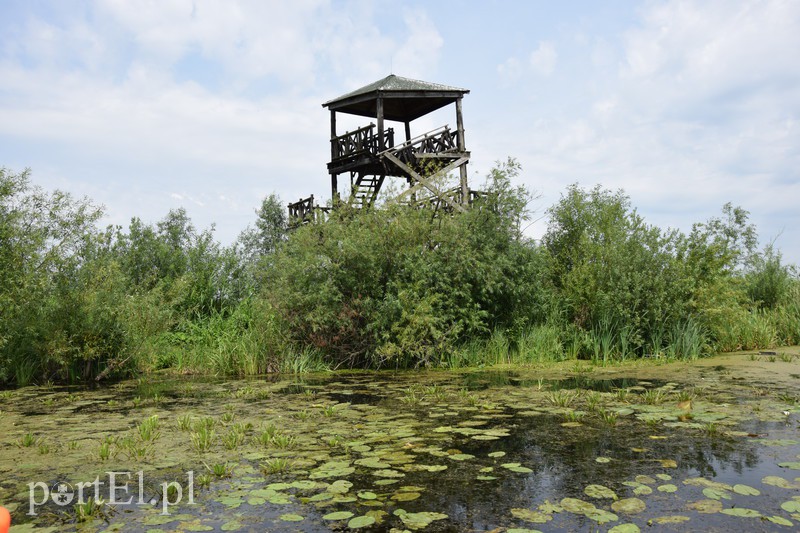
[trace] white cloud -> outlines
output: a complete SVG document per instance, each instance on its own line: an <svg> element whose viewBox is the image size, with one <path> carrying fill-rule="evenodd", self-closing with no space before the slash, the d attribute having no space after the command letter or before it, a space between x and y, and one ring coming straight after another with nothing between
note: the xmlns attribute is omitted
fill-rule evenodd
<svg viewBox="0 0 800 533"><path fill-rule="evenodd" d="M556 66L558 56L553 42L542 41L538 46L530 55L529 61L531 66L535 72L543 76L548 76L552 74Z"/></svg>

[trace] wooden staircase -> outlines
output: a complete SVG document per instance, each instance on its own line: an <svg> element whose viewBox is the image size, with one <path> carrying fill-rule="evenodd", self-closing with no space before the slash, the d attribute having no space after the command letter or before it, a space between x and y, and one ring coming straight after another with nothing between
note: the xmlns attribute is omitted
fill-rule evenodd
<svg viewBox="0 0 800 533"><path fill-rule="evenodd" d="M366 175L358 175L354 182L352 182L351 193L349 203L352 206L360 208L369 208L373 206L384 180L384 176Z"/></svg>

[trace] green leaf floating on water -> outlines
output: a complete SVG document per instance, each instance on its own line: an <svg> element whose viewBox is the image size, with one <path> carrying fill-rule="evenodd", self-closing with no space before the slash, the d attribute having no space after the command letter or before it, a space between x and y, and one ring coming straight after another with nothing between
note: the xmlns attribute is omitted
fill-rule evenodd
<svg viewBox="0 0 800 533"><path fill-rule="evenodd" d="M348 527L352 529L356 529L369 526L375 523L376 519L372 516L359 516L351 519L348 523Z"/></svg>
<svg viewBox="0 0 800 533"><path fill-rule="evenodd" d="M354 516L353 512L345 511L338 511L336 512L328 513L322 517L323 520L330 521L346 520Z"/></svg>
<svg viewBox="0 0 800 533"><path fill-rule="evenodd" d="M726 491L720 489L707 487L703 489L703 493L706 497L710 499L717 500L723 499L730 500L731 498L730 494Z"/></svg>
<svg viewBox="0 0 800 533"><path fill-rule="evenodd" d="M611 528L608 533L640 533L640 529L637 525L633 524L621 524Z"/></svg>
<svg viewBox="0 0 800 533"><path fill-rule="evenodd" d="M607 457L598 457L594 460L598 463L605 464L611 462L612 459Z"/></svg>
<svg viewBox="0 0 800 533"><path fill-rule="evenodd" d="M392 500L397 501L411 501L417 499L422 495L418 492L398 492L391 497Z"/></svg>
<svg viewBox="0 0 800 533"><path fill-rule="evenodd" d="M786 526L790 526L795 525L791 521L782 517L778 516L769 516L764 518L767 518L765 519L773 523L780 525Z"/></svg>
<svg viewBox="0 0 800 533"><path fill-rule="evenodd" d="M448 515L442 513L430 512L425 512L409 513L402 509L397 509L393 513L401 519L406 527L415 530L424 528L434 521L447 519Z"/></svg>
<svg viewBox="0 0 800 533"><path fill-rule="evenodd" d="M472 459L476 456L469 454L458 453L460 454L455 454L447 456L452 460L461 461Z"/></svg>
<svg viewBox="0 0 800 533"><path fill-rule="evenodd" d="M497 452L492 452L488 454L488 457L494 458L498 458L503 457L506 455L506 452L502 451L495 451Z"/></svg>
<svg viewBox="0 0 800 533"><path fill-rule="evenodd" d="M618 520L618 516L615 514L599 508L595 508L595 509L589 512L585 513L586 517L597 522L597 523L601 525L610 522Z"/></svg>
<svg viewBox="0 0 800 533"><path fill-rule="evenodd" d="M375 492L368 491L357 492L358 499L359 498L366 500L373 500L377 498L377 494L373 493Z"/></svg>
<svg viewBox="0 0 800 533"><path fill-rule="evenodd" d="M676 492L678 489L677 485L671 484L665 484L657 487L657 491L667 493L672 493Z"/></svg>
<svg viewBox="0 0 800 533"><path fill-rule="evenodd" d="M602 499L612 499L616 500L617 496L614 491L604 486L595 484L590 484L584 489L584 493L588 496L593 498Z"/></svg>
<svg viewBox="0 0 800 533"><path fill-rule="evenodd" d="M283 514L279 516L280 520L290 522L296 522L303 521L304 517L300 515L296 514L288 513L287 514Z"/></svg>
<svg viewBox="0 0 800 533"><path fill-rule="evenodd" d="M529 522L543 524L552 520L552 515L530 509L520 508L512 508L511 512L514 517Z"/></svg>
<svg viewBox="0 0 800 533"><path fill-rule="evenodd" d="M764 484L786 489L794 489L799 487L797 485L779 476L766 476L760 481Z"/></svg>
<svg viewBox="0 0 800 533"><path fill-rule="evenodd" d="M705 499L695 502L691 503L687 505L687 508L691 509L703 514L711 514L719 512L723 509L723 505L720 501L711 499Z"/></svg>
<svg viewBox="0 0 800 533"><path fill-rule="evenodd" d="M762 516L760 512L752 509L742 508L732 508L730 509L722 509L721 513L733 516L741 517L754 518L759 518Z"/></svg>
<svg viewBox="0 0 800 533"><path fill-rule="evenodd" d="M754 488L747 485L741 484L737 484L733 486L733 492L734 492L740 495L751 496L756 496L760 495L760 491Z"/></svg>
<svg viewBox="0 0 800 533"><path fill-rule="evenodd" d="M242 523L236 520L232 520L223 524L220 529L223 531L236 531L244 527Z"/></svg>
<svg viewBox="0 0 800 533"><path fill-rule="evenodd" d="M638 498L624 498L626 499L621 499L612 503L611 507L615 512L629 514L634 514L639 513L645 510L646 506L645 502Z"/></svg>
<svg viewBox="0 0 800 533"><path fill-rule="evenodd" d="M677 524L689 521L690 519L689 517L681 515L669 515L656 518L648 521L648 525L653 523L658 524Z"/></svg>
<svg viewBox="0 0 800 533"><path fill-rule="evenodd" d="M574 498L563 498L560 502L560 506L565 510L572 513L579 514L585 514L592 511L596 509L596 508L592 503L586 502L582 500Z"/></svg>
<svg viewBox="0 0 800 533"><path fill-rule="evenodd" d="M779 466L790 469L795 470L800 470L800 462L781 462L783 463L779 463Z"/></svg>
<svg viewBox="0 0 800 533"><path fill-rule="evenodd" d="M785 502L781 504L781 508L785 511L791 513L800 513L800 501L795 500L791 500Z"/></svg>

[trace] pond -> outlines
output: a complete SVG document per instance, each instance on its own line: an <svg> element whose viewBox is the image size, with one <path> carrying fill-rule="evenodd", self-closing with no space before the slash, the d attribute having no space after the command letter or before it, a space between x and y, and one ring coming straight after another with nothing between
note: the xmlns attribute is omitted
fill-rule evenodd
<svg viewBox="0 0 800 533"><path fill-rule="evenodd" d="M352 531L637 531L649 528L659 531L797 530L800 523L800 451L797 349L776 356L738 355L697 362L599 367L574 362L536 369L512 370L348 373L240 380L149 376L92 389L52 386L0 392L0 503L12 511L13 531Z"/></svg>

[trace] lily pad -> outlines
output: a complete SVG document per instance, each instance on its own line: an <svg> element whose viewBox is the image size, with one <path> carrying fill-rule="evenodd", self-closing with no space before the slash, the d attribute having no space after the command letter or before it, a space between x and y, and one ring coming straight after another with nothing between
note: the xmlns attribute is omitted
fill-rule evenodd
<svg viewBox="0 0 800 533"><path fill-rule="evenodd" d="M605 510L596 508L589 512L585 513L586 517L597 522L597 523L601 525L610 522L618 520L618 516L615 514Z"/></svg>
<svg viewBox="0 0 800 533"><path fill-rule="evenodd" d="M766 476L760 481L764 484L786 489L793 489L797 488L797 485L779 476Z"/></svg>
<svg viewBox="0 0 800 533"><path fill-rule="evenodd" d="M514 517L528 522L537 523L545 523L552 520L552 515L530 509L518 508L514 508L510 510Z"/></svg>
<svg viewBox="0 0 800 533"><path fill-rule="evenodd" d="M783 462L778 464L779 466L790 469L795 470L800 470L800 462L795 461L797 462Z"/></svg>
<svg viewBox="0 0 800 533"><path fill-rule="evenodd" d="M347 520L355 515L351 512L347 511L338 511L332 512L327 514L322 517L323 520L330 521Z"/></svg>
<svg viewBox="0 0 800 533"><path fill-rule="evenodd" d="M689 521L690 519L689 517L681 515L669 515L656 518L648 521L648 524L654 523L657 524L677 524Z"/></svg>
<svg viewBox="0 0 800 533"><path fill-rule="evenodd" d="M790 526L795 525L791 521L782 517L778 516L767 516L766 519L767 520L773 523L780 525L786 526Z"/></svg>
<svg viewBox="0 0 800 533"><path fill-rule="evenodd" d="M448 515L442 513L430 512L425 512L409 513L404 511L400 513L397 512L402 510L398 510L394 513L400 517L406 527L416 530L417 529L422 529L426 527L434 521L447 519Z"/></svg>
<svg viewBox="0 0 800 533"><path fill-rule="evenodd" d="M785 511L791 513L800 513L800 501L795 500L791 500L782 503L781 508Z"/></svg>
<svg viewBox="0 0 800 533"><path fill-rule="evenodd" d="M761 513L755 510L751 509L736 507L737 508L724 509L720 512L728 515L740 517L755 518L759 518L762 516Z"/></svg>
<svg viewBox="0 0 800 533"><path fill-rule="evenodd" d="M288 513L287 514L283 514L279 516L280 520L290 522L296 522L303 521L304 517L300 515L296 514Z"/></svg>
<svg viewBox="0 0 800 533"><path fill-rule="evenodd" d="M604 464L611 462L612 459L607 457L599 457L595 458L595 460L597 463Z"/></svg>
<svg viewBox="0 0 800 533"><path fill-rule="evenodd" d="M703 489L703 493L707 498L715 500L719 500L723 499L730 500L731 498L730 494L726 491L720 489L707 487Z"/></svg>
<svg viewBox="0 0 800 533"><path fill-rule="evenodd" d="M566 511L577 514L585 514L597 508L592 504L579 499L573 498L565 498L560 501L560 506Z"/></svg>
<svg viewBox="0 0 800 533"><path fill-rule="evenodd" d="M754 488L747 485L741 484L737 484L733 486L733 491L738 494L748 496L756 496L760 495L760 491Z"/></svg>
<svg viewBox="0 0 800 533"><path fill-rule="evenodd" d="M678 489L677 485L671 484L665 484L658 486L657 489L660 492L669 493L673 493L677 491Z"/></svg>
<svg viewBox="0 0 800 533"><path fill-rule="evenodd" d="M691 509L703 514L711 514L719 512L723 509L723 504L718 500L708 499L704 499L688 504L687 508Z"/></svg>
<svg viewBox="0 0 800 533"><path fill-rule="evenodd" d="M645 502L638 498L626 498L613 502L611 505L612 510L619 513L632 514L640 513L646 509L646 505Z"/></svg>
<svg viewBox="0 0 800 533"><path fill-rule="evenodd" d="M376 519L372 516L366 515L352 518L348 523L348 527L351 529L356 529L369 526L376 523Z"/></svg>
<svg viewBox="0 0 800 533"><path fill-rule="evenodd" d="M640 528L634 524L627 523L625 524L620 524L611 528L608 533L640 533Z"/></svg>
<svg viewBox="0 0 800 533"><path fill-rule="evenodd" d="M419 498L422 495L418 492L398 492L391 497L392 500L397 501L411 501Z"/></svg>
<svg viewBox="0 0 800 533"><path fill-rule="evenodd" d="M604 486L595 484L592 484L587 486L584 490L584 492L587 496L598 499L612 499L616 500L617 496L614 491Z"/></svg>
<svg viewBox="0 0 800 533"><path fill-rule="evenodd" d="M492 452L488 454L488 457L494 458L498 458L503 457L506 455L506 452L502 451L495 451L497 452Z"/></svg>

